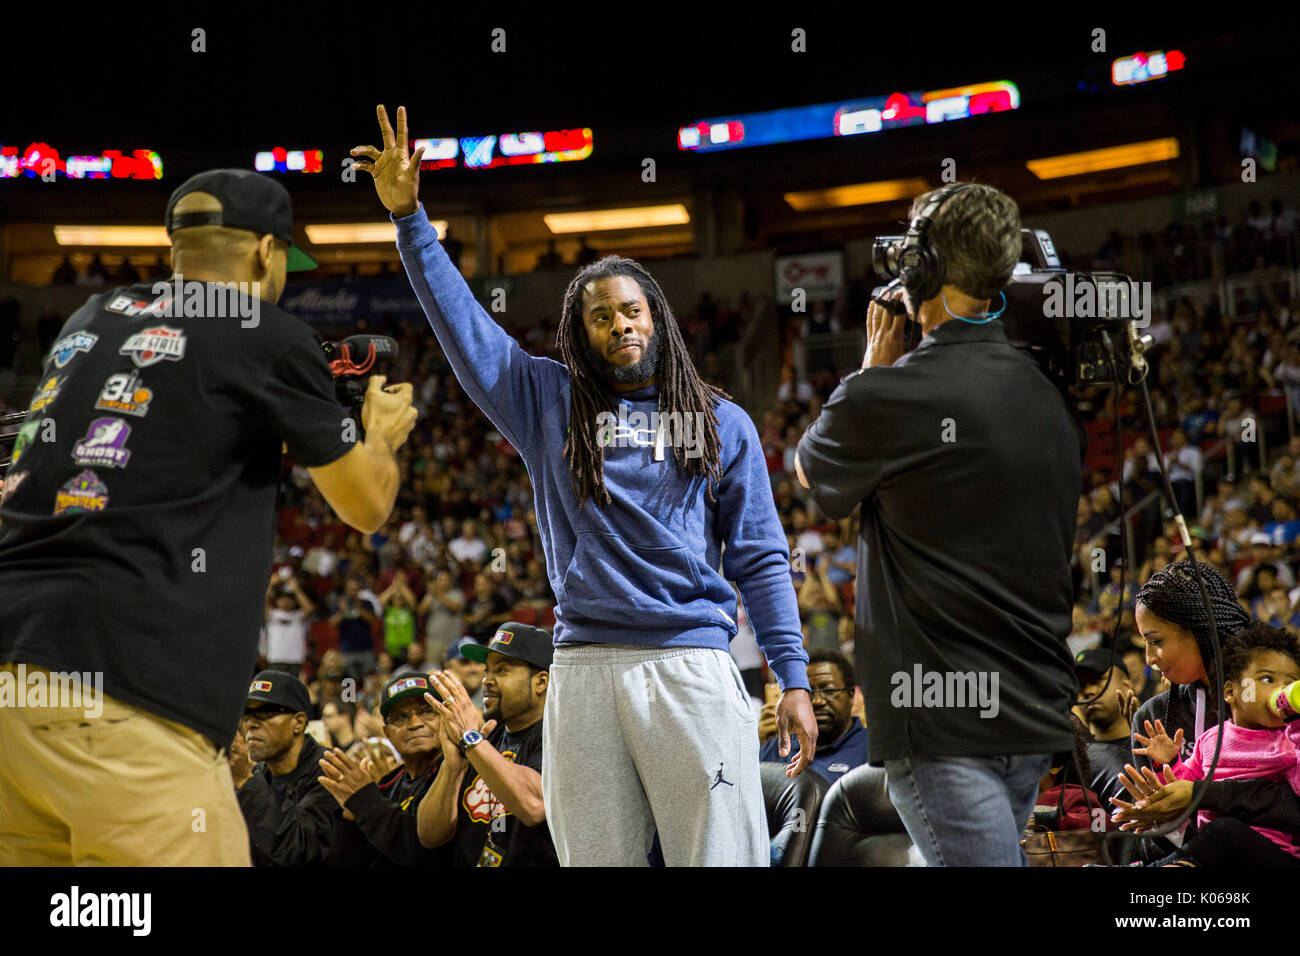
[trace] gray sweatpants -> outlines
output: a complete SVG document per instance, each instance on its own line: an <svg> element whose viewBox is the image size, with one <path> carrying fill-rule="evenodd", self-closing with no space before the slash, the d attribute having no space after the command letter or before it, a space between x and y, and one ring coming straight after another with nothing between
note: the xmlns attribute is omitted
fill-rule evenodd
<svg viewBox="0 0 1300 956"><path fill-rule="evenodd" d="M656 827L667 866L769 866L770 848L759 772L757 727L739 671L727 652L704 648L649 649L622 645L556 647L544 712L543 791L548 822L561 866L646 866Z"/></svg>

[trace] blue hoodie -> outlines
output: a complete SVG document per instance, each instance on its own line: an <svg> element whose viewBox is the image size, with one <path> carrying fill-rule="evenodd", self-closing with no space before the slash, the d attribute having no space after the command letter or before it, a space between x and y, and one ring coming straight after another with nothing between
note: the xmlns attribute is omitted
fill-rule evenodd
<svg viewBox="0 0 1300 956"><path fill-rule="evenodd" d="M562 455L570 420L570 374L562 363L530 356L485 312L447 256L421 206L413 215L397 220L399 252L415 292L462 387L523 458L531 480L549 580L557 597L555 643L714 648L725 652L736 632L734 579L760 644L782 688L808 688L806 662L785 537L781 528L757 431L744 410L724 399L717 404L722 474L710 503L703 480L680 475L671 448L656 447L653 434L636 417L658 411L657 386L619 394L618 434L638 436L610 444L604 451L604 483L613 501L602 507L593 499L579 509L568 462Z"/></svg>

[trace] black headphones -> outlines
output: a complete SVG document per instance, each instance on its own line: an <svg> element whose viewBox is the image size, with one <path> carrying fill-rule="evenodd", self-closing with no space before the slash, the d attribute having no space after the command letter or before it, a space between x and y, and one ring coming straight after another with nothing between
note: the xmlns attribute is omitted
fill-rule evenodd
<svg viewBox="0 0 1300 956"><path fill-rule="evenodd" d="M959 192L976 184L970 183L954 183L943 187L934 194L911 221L899 254L899 276L911 299L913 308L919 309L921 303L933 298L940 293L945 275L945 268L939 252L928 240L927 233L933 218L946 201Z"/></svg>

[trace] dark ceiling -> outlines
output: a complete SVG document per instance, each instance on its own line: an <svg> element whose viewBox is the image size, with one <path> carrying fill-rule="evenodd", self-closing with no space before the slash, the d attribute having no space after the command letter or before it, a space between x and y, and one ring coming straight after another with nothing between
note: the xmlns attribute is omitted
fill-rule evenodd
<svg viewBox="0 0 1300 956"><path fill-rule="evenodd" d="M786 18L743 8L731 15L687 13L656 3L626 3L597 14L533 5L528 18L513 12L457 13L440 4L385 6L379 23L364 16L370 5L326 6L294 5L260 18L237 19L224 4L220 14L187 11L183 19L137 15L125 4L117 17L44 12L27 22L9 21L0 44L7 81L0 116L0 142L61 141L70 149L147 140L157 150L232 141L262 144L341 142L372 134L374 103L408 104L419 135L461 135L515 129L676 125L707 116L1012 77L1064 92L1089 71L1103 81L1111 57L1140 50L1216 46L1236 53L1277 43L1277 33L1238 34L1187 27L1169 16L1163 24L1094 15L1071 22L1034 16L997 23L985 15L976 22L927 15L924 41L889 28L898 16L865 17L848 11L810 16L795 6ZM1109 56L1091 53L1091 30L1105 27ZM805 29L807 53L791 52L791 30ZM506 53L491 52L492 29L505 29ZM206 52L191 52L193 28L205 30Z"/></svg>

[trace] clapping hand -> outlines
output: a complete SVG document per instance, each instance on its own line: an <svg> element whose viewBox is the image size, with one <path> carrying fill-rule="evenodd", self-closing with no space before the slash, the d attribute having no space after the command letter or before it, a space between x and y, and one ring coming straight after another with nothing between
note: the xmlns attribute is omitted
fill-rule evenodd
<svg viewBox="0 0 1300 956"><path fill-rule="evenodd" d="M240 788L251 779L253 764L249 755L246 742L242 730L236 732L236 735L229 749L228 758L232 777L236 788Z"/></svg>
<svg viewBox="0 0 1300 956"><path fill-rule="evenodd" d="M1120 824L1120 829L1143 832L1175 819L1190 803L1193 787L1192 780L1178 780L1170 767L1165 766L1162 779L1150 768L1145 768L1140 772L1131 765L1126 765L1125 772L1119 775L1119 781L1132 797L1134 802L1128 803L1114 796L1110 801L1118 808L1112 814L1112 820Z"/></svg>
<svg viewBox="0 0 1300 956"><path fill-rule="evenodd" d="M336 800L343 810L346 819L353 819L351 812L347 810L346 803L355 793L374 782L370 770L366 765L373 762L367 757L359 764L338 747L325 752L324 757L318 761L323 773L317 780Z"/></svg>
<svg viewBox="0 0 1300 956"><path fill-rule="evenodd" d="M486 737L496 728L497 721L493 720L483 723L482 717L472 703L468 692L457 675L450 671L437 671L429 676L443 699L439 700L432 694L425 694L425 699L441 716L443 724L458 745L465 730L476 729Z"/></svg>
<svg viewBox="0 0 1300 956"><path fill-rule="evenodd" d="M1156 765L1165 765L1175 763L1181 754L1184 737L1183 729L1178 729L1174 738L1168 736L1161 722L1158 718L1153 726L1151 721L1145 721L1146 735L1134 733L1134 737L1144 747L1132 749L1134 754L1146 756Z"/></svg>

